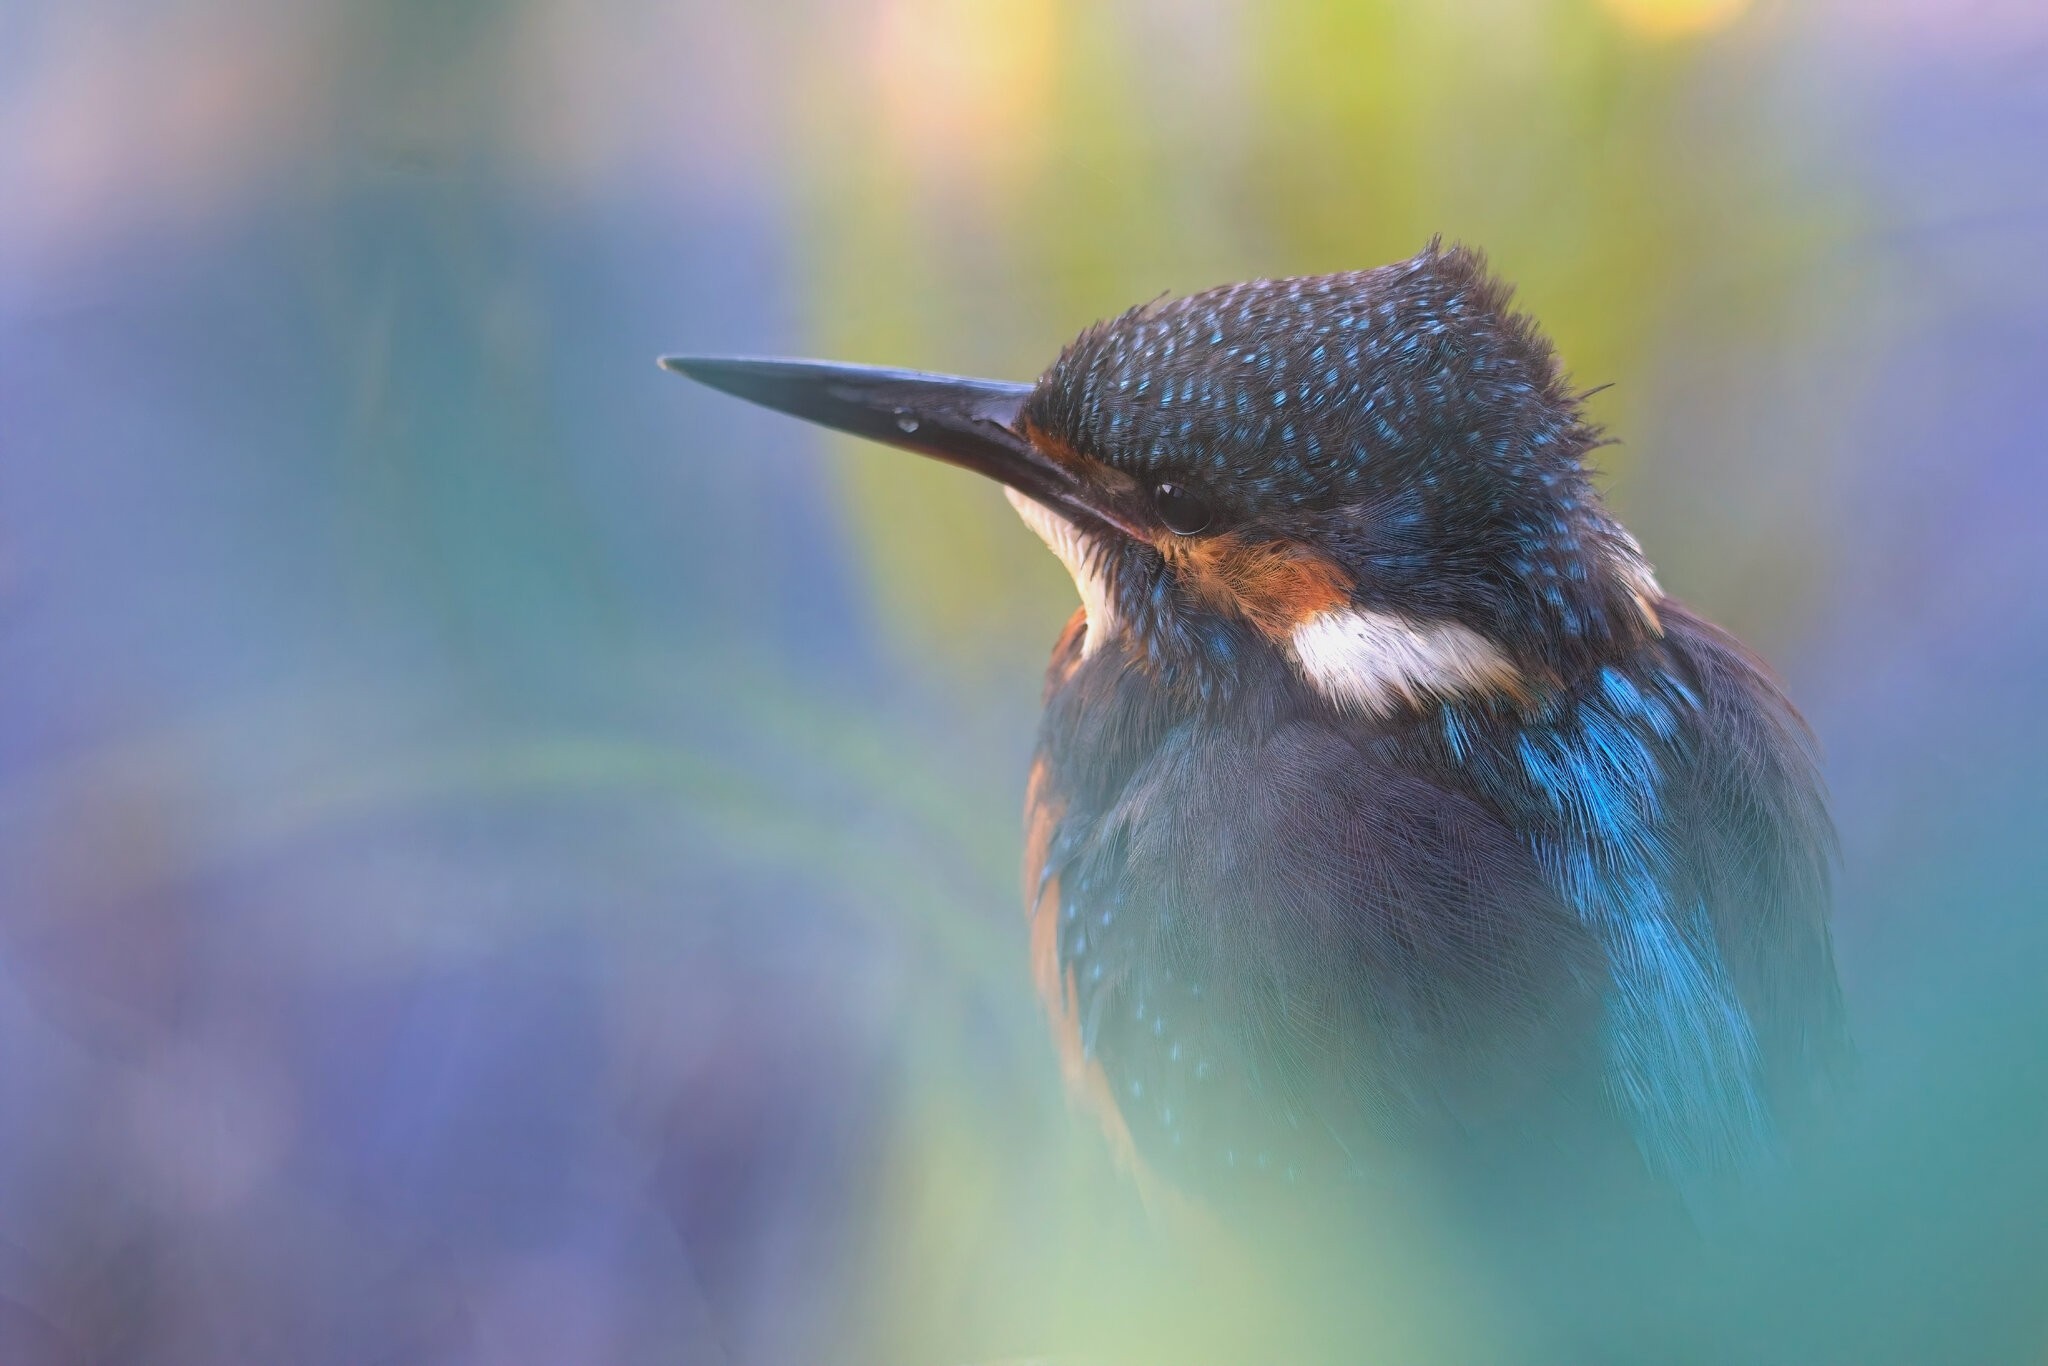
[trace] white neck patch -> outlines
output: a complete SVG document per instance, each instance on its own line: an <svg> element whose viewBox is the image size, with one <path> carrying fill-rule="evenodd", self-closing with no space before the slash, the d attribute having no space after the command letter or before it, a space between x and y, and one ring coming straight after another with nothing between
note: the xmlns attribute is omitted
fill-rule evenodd
<svg viewBox="0 0 2048 1366"><path fill-rule="evenodd" d="M1023 521L1044 541L1067 570L1078 591L1088 625L1079 653L1086 659L1118 628L1110 585L1098 545L1070 521L1035 500L1006 486L1003 493Z"/></svg>
<svg viewBox="0 0 2048 1366"><path fill-rule="evenodd" d="M1654 634L1662 635L1662 625L1656 604L1663 600L1663 593L1652 568L1634 537L1624 529L1615 525L1609 559L1616 573L1629 591L1645 623Z"/></svg>
<svg viewBox="0 0 2048 1366"><path fill-rule="evenodd" d="M1300 669L1312 686L1334 701L1378 717L1430 699L1514 688L1519 675L1512 664L1489 640L1460 624L1443 622L1419 623L1394 613L1344 607L1317 614L1293 629L1290 642Z"/></svg>

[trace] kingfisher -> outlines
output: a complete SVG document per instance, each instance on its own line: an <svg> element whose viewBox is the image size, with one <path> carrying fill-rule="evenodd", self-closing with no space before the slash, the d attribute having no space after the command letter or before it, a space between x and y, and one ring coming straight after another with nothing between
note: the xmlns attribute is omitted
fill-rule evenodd
<svg viewBox="0 0 2048 1366"><path fill-rule="evenodd" d="M1029 957L1072 1091L1146 1179L1223 1205L1397 1187L1459 1153L1602 1151L1650 1186L1697 1192L1769 1158L1835 1069L1846 1043L1828 923L1833 837L1811 735L1763 663L1733 637L1665 594L1639 544L1602 503L1587 458L1604 440L1548 341L1475 250L1433 242L1410 260L1357 272L1251 281L1144 304L1087 329L1030 385L802 360L669 357L662 364L730 395L987 475L1070 573L1081 602L1053 649L1023 822Z"/></svg>

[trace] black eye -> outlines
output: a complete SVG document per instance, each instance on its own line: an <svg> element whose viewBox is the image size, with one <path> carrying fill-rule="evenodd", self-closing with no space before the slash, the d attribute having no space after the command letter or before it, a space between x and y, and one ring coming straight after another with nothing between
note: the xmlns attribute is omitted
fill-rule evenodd
<svg viewBox="0 0 2048 1366"><path fill-rule="evenodd" d="M1161 519L1170 530L1180 535L1194 535L1206 529L1212 520L1212 514L1205 503L1182 486L1171 483L1159 483L1154 490L1154 502Z"/></svg>

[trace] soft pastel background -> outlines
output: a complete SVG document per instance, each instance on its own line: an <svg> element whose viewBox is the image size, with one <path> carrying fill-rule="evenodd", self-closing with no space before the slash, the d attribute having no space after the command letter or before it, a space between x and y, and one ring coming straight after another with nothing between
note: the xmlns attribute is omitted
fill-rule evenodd
<svg viewBox="0 0 2048 1366"><path fill-rule="evenodd" d="M1865 1060L1857 1110L1822 1173L1788 1193L1737 1310L1793 1362L2048 1360L2048 311L2048 12L2035 0L1378 0L5 0L0 5L0 1363L968 1362L1094 1347L1171 1316L1174 1286L1144 1274L1161 1247L1087 1131L1068 1119L1030 996L1013 893L1014 821L1044 655L1072 592L989 486L748 409L657 371L661 351L795 352L1028 378L1083 324L1163 291L1405 257L1437 231L1484 246L1548 325L1622 444L1603 451L1613 498L1677 590L1778 662L1825 743L1844 836L1840 949Z"/></svg>

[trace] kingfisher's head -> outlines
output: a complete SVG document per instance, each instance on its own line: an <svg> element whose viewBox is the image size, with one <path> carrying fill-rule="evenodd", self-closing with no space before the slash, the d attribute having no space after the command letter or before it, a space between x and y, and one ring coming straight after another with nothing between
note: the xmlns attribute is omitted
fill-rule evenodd
<svg viewBox="0 0 2048 1366"><path fill-rule="evenodd" d="M991 475L1072 573L1088 613L1088 654L1115 640L1167 677L1216 678L1252 650L1283 655L1310 685L1341 704L1383 714L1439 696L1527 696L1657 632L1658 587L1633 540L1603 509L1581 462L1597 440L1549 345L1474 252L1432 246L1408 261L1363 272L1244 283L1142 306L1084 331L1034 386L804 362L672 359L663 363L714 386L827 425L926 453Z"/></svg>

